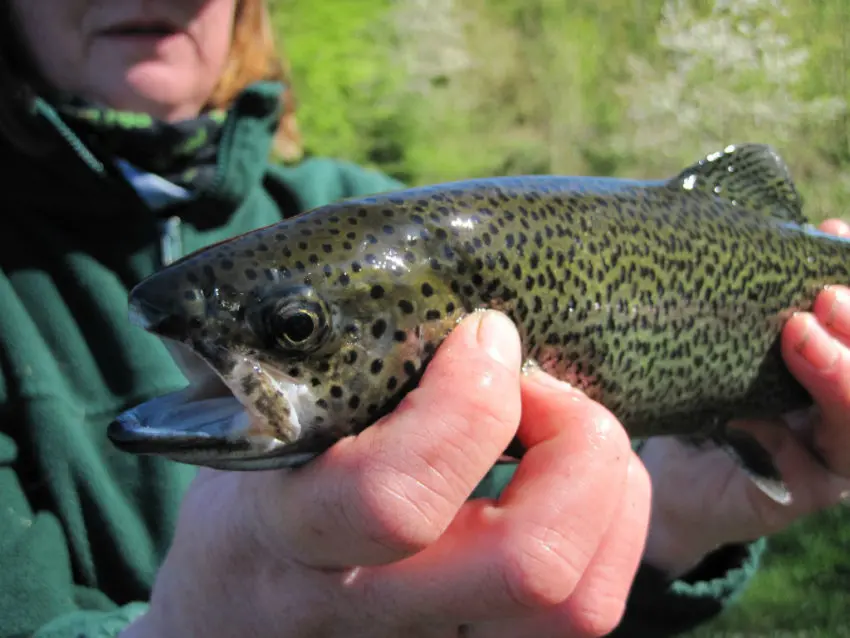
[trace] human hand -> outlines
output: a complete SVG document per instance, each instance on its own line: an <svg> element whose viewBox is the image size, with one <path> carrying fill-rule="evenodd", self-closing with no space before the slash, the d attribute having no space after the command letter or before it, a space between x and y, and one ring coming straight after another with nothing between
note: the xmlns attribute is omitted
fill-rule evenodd
<svg viewBox="0 0 850 638"><path fill-rule="evenodd" d="M439 349L417 389L390 415L356 437L345 438L312 463L294 472L232 473L202 470L185 497L173 544L154 586L149 614L125 631L124 637L220 636L427 637L600 636L609 633L619 622L643 549L649 517L649 480L622 427L603 407L539 371L521 375L519 338L511 321L490 311L467 318ZM527 452L499 500L467 499L517 432Z"/></svg>
<svg viewBox="0 0 850 638"><path fill-rule="evenodd" d="M788 321L781 338L783 356L790 370L814 398L817 407L802 413L789 415L784 419L791 429L768 422L750 421L729 424L751 433L774 458L776 464L793 497L792 504L782 505L772 500L756 487L742 469L724 451L714 448L696 449L669 437L648 440L641 451L641 457L652 477L653 487L652 522L644 559L675 578L695 566L709 552L721 545L749 541L781 531L800 518L843 501L850 503L850 289L836 286L826 290L819 295L811 313L800 313ZM820 226L824 232L850 237L850 224L831 219ZM816 451L826 461L826 468L816 460L806 447Z"/></svg>

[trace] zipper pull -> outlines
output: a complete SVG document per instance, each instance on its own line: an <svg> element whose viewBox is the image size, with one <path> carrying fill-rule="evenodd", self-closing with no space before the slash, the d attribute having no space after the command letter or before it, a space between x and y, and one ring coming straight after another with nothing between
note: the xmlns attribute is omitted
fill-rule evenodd
<svg viewBox="0 0 850 638"><path fill-rule="evenodd" d="M160 238L160 260L163 267L171 264L182 256L182 244L181 221L180 217L174 216L158 221Z"/></svg>

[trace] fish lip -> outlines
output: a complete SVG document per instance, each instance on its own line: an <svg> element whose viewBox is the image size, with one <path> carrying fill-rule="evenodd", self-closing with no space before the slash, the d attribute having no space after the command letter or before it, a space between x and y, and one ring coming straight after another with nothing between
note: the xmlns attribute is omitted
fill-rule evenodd
<svg viewBox="0 0 850 638"><path fill-rule="evenodd" d="M305 465L319 456L331 446L333 442L319 437L311 437L286 444L267 438L231 438L198 431L180 431L170 427L158 428L148 426L140 415L138 410L148 404L120 413L107 427L107 436L117 449L131 454L161 456L173 461L225 471L256 471L280 469L296 469ZM191 401L182 405L192 405Z"/></svg>

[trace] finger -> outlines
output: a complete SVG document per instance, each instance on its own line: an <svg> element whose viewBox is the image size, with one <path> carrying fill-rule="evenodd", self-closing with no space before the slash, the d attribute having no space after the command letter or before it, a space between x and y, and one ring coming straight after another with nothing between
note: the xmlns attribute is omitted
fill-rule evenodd
<svg viewBox="0 0 850 638"><path fill-rule="evenodd" d="M831 470L850 477L850 350L835 339L817 320L812 314L802 313L790 318L782 334L782 352L789 369L812 396L818 405L822 421L814 431L813 436L815 448L823 457ZM829 296L831 291L823 294Z"/></svg>
<svg viewBox="0 0 850 638"><path fill-rule="evenodd" d="M830 219L823 222L819 227L820 230L827 233L836 235L840 237L846 237L850 236L850 224L840 219Z"/></svg>
<svg viewBox="0 0 850 638"><path fill-rule="evenodd" d="M826 328L830 335L845 347L850 347L850 288L842 286L829 286L822 292L817 297L812 311L822 326Z"/></svg>
<svg viewBox="0 0 850 638"><path fill-rule="evenodd" d="M261 507L257 513L275 546L288 548L292 558L307 565L326 568L383 564L417 552L437 539L513 437L518 425L521 408L519 386L521 358L519 339L514 325L502 314L491 312L474 314L455 329L435 355L417 389L411 391L392 413L356 437L344 438L314 462L296 472L275 474L280 480L252 479L257 490L266 490L258 500Z"/></svg>
<svg viewBox="0 0 850 638"><path fill-rule="evenodd" d="M595 555L572 595L562 603L553 608L526 618L474 625L468 635L475 638L511 638L517 636L534 636L538 638L566 638L582 636L606 636L620 624L633 580L640 564L649 524L650 510L650 480L646 470L636 455L631 454L628 475L616 514Z"/></svg>
<svg viewBox="0 0 850 638"><path fill-rule="evenodd" d="M522 382L523 411L520 435L527 450L511 481L498 500L476 500L466 505L454 523L437 543L410 559L376 570L372 584L374 595L383 600L392 600L392 608L406 614L430 614L430 621L454 619L461 623L492 618L494 611L503 617L516 616L563 602L575 590L613 518L626 477L631 450L626 433L609 412L583 394L538 372Z"/></svg>

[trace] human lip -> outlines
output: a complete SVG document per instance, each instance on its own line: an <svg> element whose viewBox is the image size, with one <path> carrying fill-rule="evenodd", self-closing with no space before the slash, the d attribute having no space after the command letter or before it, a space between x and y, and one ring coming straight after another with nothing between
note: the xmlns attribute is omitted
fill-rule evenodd
<svg viewBox="0 0 850 638"><path fill-rule="evenodd" d="M136 20L128 20L116 23L100 30L99 34L103 36L110 37L135 38L136 37L144 38L149 37L161 38L176 34L182 30L174 24L165 20L159 19L138 19Z"/></svg>

